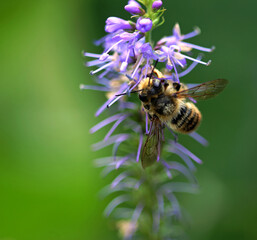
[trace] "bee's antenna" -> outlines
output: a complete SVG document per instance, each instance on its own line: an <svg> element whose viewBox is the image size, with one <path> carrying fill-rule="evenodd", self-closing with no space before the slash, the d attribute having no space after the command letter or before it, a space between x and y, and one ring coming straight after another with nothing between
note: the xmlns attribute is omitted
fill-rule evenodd
<svg viewBox="0 0 257 240"><path fill-rule="evenodd" d="M114 95L118 97L119 96L127 95L128 93L127 92L125 93ZM130 93L134 93L142 91L144 89L140 89L140 90L131 91Z"/></svg>
<svg viewBox="0 0 257 240"><path fill-rule="evenodd" d="M150 74L149 79L148 86L150 86L150 79L152 78L154 71L154 70L156 67L158 63L159 59L158 58L155 62L154 66Z"/></svg>

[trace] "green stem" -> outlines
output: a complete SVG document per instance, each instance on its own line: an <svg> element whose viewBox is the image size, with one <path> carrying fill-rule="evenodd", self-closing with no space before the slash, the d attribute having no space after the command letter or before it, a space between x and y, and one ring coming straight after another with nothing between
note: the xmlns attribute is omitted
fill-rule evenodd
<svg viewBox="0 0 257 240"><path fill-rule="evenodd" d="M148 17L153 21L155 19L152 19L153 15L152 6L153 0L146 0L145 3L146 8ZM145 41L151 43L151 38L152 30L150 30L150 31L146 33L145 37Z"/></svg>
<svg viewBox="0 0 257 240"><path fill-rule="evenodd" d="M157 210L155 209L159 206L158 205L156 194L156 182L158 182L159 181L155 178L158 178L160 173L157 168L156 166L152 166L145 170L144 169L145 179L144 185L145 187L145 191L143 197L142 195L143 198L146 202L145 210L144 210L148 220L149 220L149 225L146 232L145 233L144 239L147 240L161 240L160 233L159 231L158 233L153 231L153 225L154 221L153 216L153 212Z"/></svg>

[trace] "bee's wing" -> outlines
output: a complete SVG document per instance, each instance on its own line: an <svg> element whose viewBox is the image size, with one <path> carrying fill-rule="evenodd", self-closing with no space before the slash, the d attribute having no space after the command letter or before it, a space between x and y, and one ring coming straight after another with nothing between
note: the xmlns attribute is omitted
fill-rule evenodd
<svg viewBox="0 0 257 240"><path fill-rule="evenodd" d="M203 100L211 98L215 96L221 92L226 86L228 84L228 80L222 79L218 79L210 81L209 81L196 86L188 89L177 92L173 95L176 96L178 98L195 98L198 100Z"/></svg>
<svg viewBox="0 0 257 240"><path fill-rule="evenodd" d="M158 152L159 137L156 130L157 130L154 125L155 130L154 128L147 137L146 141L144 145L141 159L141 163L143 168L145 168L152 165L157 160ZM154 124L155 124L155 122L151 123Z"/></svg>

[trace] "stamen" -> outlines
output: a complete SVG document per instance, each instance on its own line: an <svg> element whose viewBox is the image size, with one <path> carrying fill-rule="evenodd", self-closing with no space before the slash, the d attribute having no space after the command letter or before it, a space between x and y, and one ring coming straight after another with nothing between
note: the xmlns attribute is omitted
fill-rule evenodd
<svg viewBox="0 0 257 240"><path fill-rule="evenodd" d="M189 33L182 36L181 39L182 40L194 37L200 34L201 32L200 28L199 27L195 27L194 31Z"/></svg>
<svg viewBox="0 0 257 240"><path fill-rule="evenodd" d="M146 69L145 70L144 78L148 77L147 76L147 74L149 66L149 59L147 57L147 62L145 66Z"/></svg>
<svg viewBox="0 0 257 240"><path fill-rule="evenodd" d="M194 103L198 103L197 102L194 98L190 97L188 99Z"/></svg>
<svg viewBox="0 0 257 240"><path fill-rule="evenodd" d="M186 154L196 162L200 164L202 164L202 160L200 159L192 153L187 149L178 143L173 142L174 146L178 149Z"/></svg>
<svg viewBox="0 0 257 240"><path fill-rule="evenodd" d="M124 75L128 78L128 79L132 81L132 80L136 81L136 80L132 78L132 77L127 74Z"/></svg>
<svg viewBox="0 0 257 240"><path fill-rule="evenodd" d="M130 136L129 134L119 134L115 135L111 137L106 141L103 140L99 142L92 145L94 151L97 151L98 150L106 147L117 142L123 142L127 140Z"/></svg>
<svg viewBox="0 0 257 240"><path fill-rule="evenodd" d="M139 159L141 151L143 140L143 135L141 132L140 137L139 144L138 148L136 161L139 162Z"/></svg>
<svg viewBox="0 0 257 240"><path fill-rule="evenodd" d="M97 59L98 60L94 60L86 62L85 65L88 67L95 66L100 64L103 62L101 62Z"/></svg>
<svg viewBox="0 0 257 240"><path fill-rule="evenodd" d="M87 57L97 58L101 57L101 54L97 54L85 52L82 54Z"/></svg>
<svg viewBox="0 0 257 240"><path fill-rule="evenodd" d="M115 47L119 44L124 41L123 39L119 41L112 45L105 53L106 54L107 54Z"/></svg>
<svg viewBox="0 0 257 240"><path fill-rule="evenodd" d="M162 160L161 162L165 168L166 172L167 175L170 180L172 177L172 175L170 171L170 167L166 161Z"/></svg>
<svg viewBox="0 0 257 240"><path fill-rule="evenodd" d="M182 218L181 217L181 212L179 204L177 198L173 195L175 194L169 193L167 193L165 194L167 198L170 202L172 206L173 212L178 219Z"/></svg>
<svg viewBox="0 0 257 240"><path fill-rule="evenodd" d="M110 55L106 53L104 53L100 56L99 60L101 61L105 61Z"/></svg>
<svg viewBox="0 0 257 240"><path fill-rule="evenodd" d="M143 76L142 74L139 79L136 83L136 84L133 85L132 88L129 89L129 92L132 92L133 89L138 86L138 85L141 81ZM139 90L137 91L142 91L143 89Z"/></svg>
<svg viewBox="0 0 257 240"><path fill-rule="evenodd" d="M124 62L122 62L120 69L121 72L125 72L127 68L128 64L128 59L130 55L130 51L129 49L126 57L126 58Z"/></svg>
<svg viewBox="0 0 257 240"><path fill-rule="evenodd" d="M181 66L183 69L185 67L178 59L174 58L175 62ZM178 73L178 75L179 75L179 74Z"/></svg>
<svg viewBox="0 0 257 240"><path fill-rule="evenodd" d="M192 61L197 62L204 65L209 66L211 64L211 60L210 59L207 63L199 60L197 59L192 58L186 55L180 53L176 53L178 54L182 57L186 58Z"/></svg>
<svg viewBox="0 0 257 240"><path fill-rule="evenodd" d="M107 35L95 41L94 40L94 44L98 46L105 42L106 41L106 37L107 38L112 34L108 34L110 35Z"/></svg>
<svg viewBox="0 0 257 240"><path fill-rule="evenodd" d="M113 155L113 161L115 162L117 158L117 154L118 150L119 147L122 142L116 142L113 147L112 153Z"/></svg>
<svg viewBox="0 0 257 240"><path fill-rule="evenodd" d="M198 63L199 62L194 61L186 70L180 73L179 72L179 77L182 77L186 75L194 69ZM197 58L197 60L201 60L202 59L202 55L200 54Z"/></svg>
<svg viewBox="0 0 257 240"><path fill-rule="evenodd" d="M80 87L81 90L89 89L90 90L105 91L105 92L110 90L109 89L109 88L101 86L93 86L81 84Z"/></svg>
<svg viewBox="0 0 257 240"><path fill-rule="evenodd" d="M96 78L95 81L100 84L105 86L109 86L110 84L110 80L106 79L107 78L103 78L99 79L101 78ZM106 71L108 71L107 69Z"/></svg>
<svg viewBox="0 0 257 240"><path fill-rule="evenodd" d="M142 55L134 71L131 76L132 80L134 78L137 71L139 67L140 66L143 59L143 57Z"/></svg>
<svg viewBox="0 0 257 240"><path fill-rule="evenodd" d="M123 114L118 114L114 115L110 117L105 119L90 129L90 133L93 133L97 131L107 125L117 120L123 116Z"/></svg>
<svg viewBox="0 0 257 240"><path fill-rule="evenodd" d="M175 147L171 148L170 147L169 151L174 153L178 155L185 163L191 171L196 171L196 168L193 163L191 159L185 154L179 150L174 148Z"/></svg>
<svg viewBox="0 0 257 240"><path fill-rule="evenodd" d="M138 190L141 185L144 181L145 180L141 179L135 184L134 189Z"/></svg>
<svg viewBox="0 0 257 240"><path fill-rule="evenodd" d="M111 103L107 105L107 108L110 108L111 104L112 105L122 97L122 95L121 95L117 97L112 101L110 102Z"/></svg>
<svg viewBox="0 0 257 240"><path fill-rule="evenodd" d="M130 102L121 102L122 107L121 105L119 109L121 110L126 109L130 109L135 110L137 107L136 103Z"/></svg>
<svg viewBox="0 0 257 240"><path fill-rule="evenodd" d="M138 204L134 212L133 213L132 218L132 222L134 222L136 224L138 220L138 218L139 218L144 207L143 204L139 203L141 204Z"/></svg>
<svg viewBox="0 0 257 240"><path fill-rule="evenodd" d="M107 107L108 109L108 104L112 102L115 97L111 97L113 98L108 99L97 111L95 115L95 116L99 116ZM127 84L126 83L124 84L120 87L120 90L116 93L121 93L123 91L127 88Z"/></svg>
<svg viewBox="0 0 257 240"><path fill-rule="evenodd" d="M111 184L111 188L115 188L121 181L127 177L128 177L128 173L124 172L123 172L117 176L112 182Z"/></svg>
<svg viewBox="0 0 257 240"><path fill-rule="evenodd" d="M198 192L198 188L197 184L193 183L176 182L168 182L161 187L167 191L164 192L168 193L175 192L183 192L192 193L196 193Z"/></svg>
<svg viewBox="0 0 257 240"><path fill-rule="evenodd" d="M128 89L125 90L125 92L124 90L122 94L118 94L118 97L114 98L107 106L108 109L110 106L111 106L117 101L124 95L123 93L125 93L126 96L126 94ZM117 96L116 94L115 96Z"/></svg>
<svg viewBox="0 0 257 240"><path fill-rule="evenodd" d="M94 71L91 71L90 74L93 75L98 72L114 64L112 63L114 62L110 62L104 65L98 69Z"/></svg>
<svg viewBox="0 0 257 240"><path fill-rule="evenodd" d="M129 115L124 115L124 116L117 120L115 124L114 124L110 130L106 135L104 139L106 141L111 135L119 125L120 123L126 119Z"/></svg>
<svg viewBox="0 0 257 240"><path fill-rule="evenodd" d="M215 48L213 45L211 48L207 48L203 47L193 44L185 42L182 43L189 47L202 51L207 52L213 52L211 51L215 50Z"/></svg>
<svg viewBox="0 0 257 240"><path fill-rule="evenodd" d="M177 70L174 62L171 56L170 61L171 61L174 68L175 73L177 80L178 83L180 83L180 82Z"/></svg>
<svg viewBox="0 0 257 240"><path fill-rule="evenodd" d="M190 170L182 164L178 162L173 161L172 163L171 161L169 165L170 169L174 169L178 171L184 175L189 181L196 183L197 181L196 179Z"/></svg>
<svg viewBox="0 0 257 240"><path fill-rule="evenodd" d="M108 69L106 70L97 77L100 78L100 79L104 77L109 71Z"/></svg>
<svg viewBox="0 0 257 240"><path fill-rule="evenodd" d="M106 208L104 212L105 215L108 216L109 216L116 207L122 203L128 201L130 196L128 194L124 194L124 195L119 196L112 200Z"/></svg>
<svg viewBox="0 0 257 240"><path fill-rule="evenodd" d="M209 144L207 140L196 132L191 132L193 133L188 134L197 141L204 146L208 146L208 144Z"/></svg>
<svg viewBox="0 0 257 240"><path fill-rule="evenodd" d="M120 160L116 163L116 169L119 169L121 165L123 165L127 160L131 158L131 155L129 155L125 157Z"/></svg>
<svg viewBox="0 0 257 240"><path fill-rule="evenodd" d="M165 125L174 137L174 142L176 143L178 140L178 136L168 125L164 123Z"/></svg>

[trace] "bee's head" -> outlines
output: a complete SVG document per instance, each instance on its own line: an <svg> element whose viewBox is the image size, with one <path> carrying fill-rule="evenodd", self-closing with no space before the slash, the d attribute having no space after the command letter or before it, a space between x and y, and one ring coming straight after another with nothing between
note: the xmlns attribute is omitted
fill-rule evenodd
<svg viewBox="0 0 257 240"><path fill-rule="evenodd" d="M153 79L149 79L149 77L144 80L143 81L140 87L142 90L139 95L139 99L143 102L147 102L151 96L155 95L159 95L164 91L164 87L161 80L152 78Z"/></svg>
<svg viewBox="0 0 257 240"><path fill-rule="evenodd" d="M147 90L147 94L150 95L156 95L161 93L162 91L163 93L163 85L161 81L162 80L156 79L151 79L150 81L150 85Z"/></svg>

